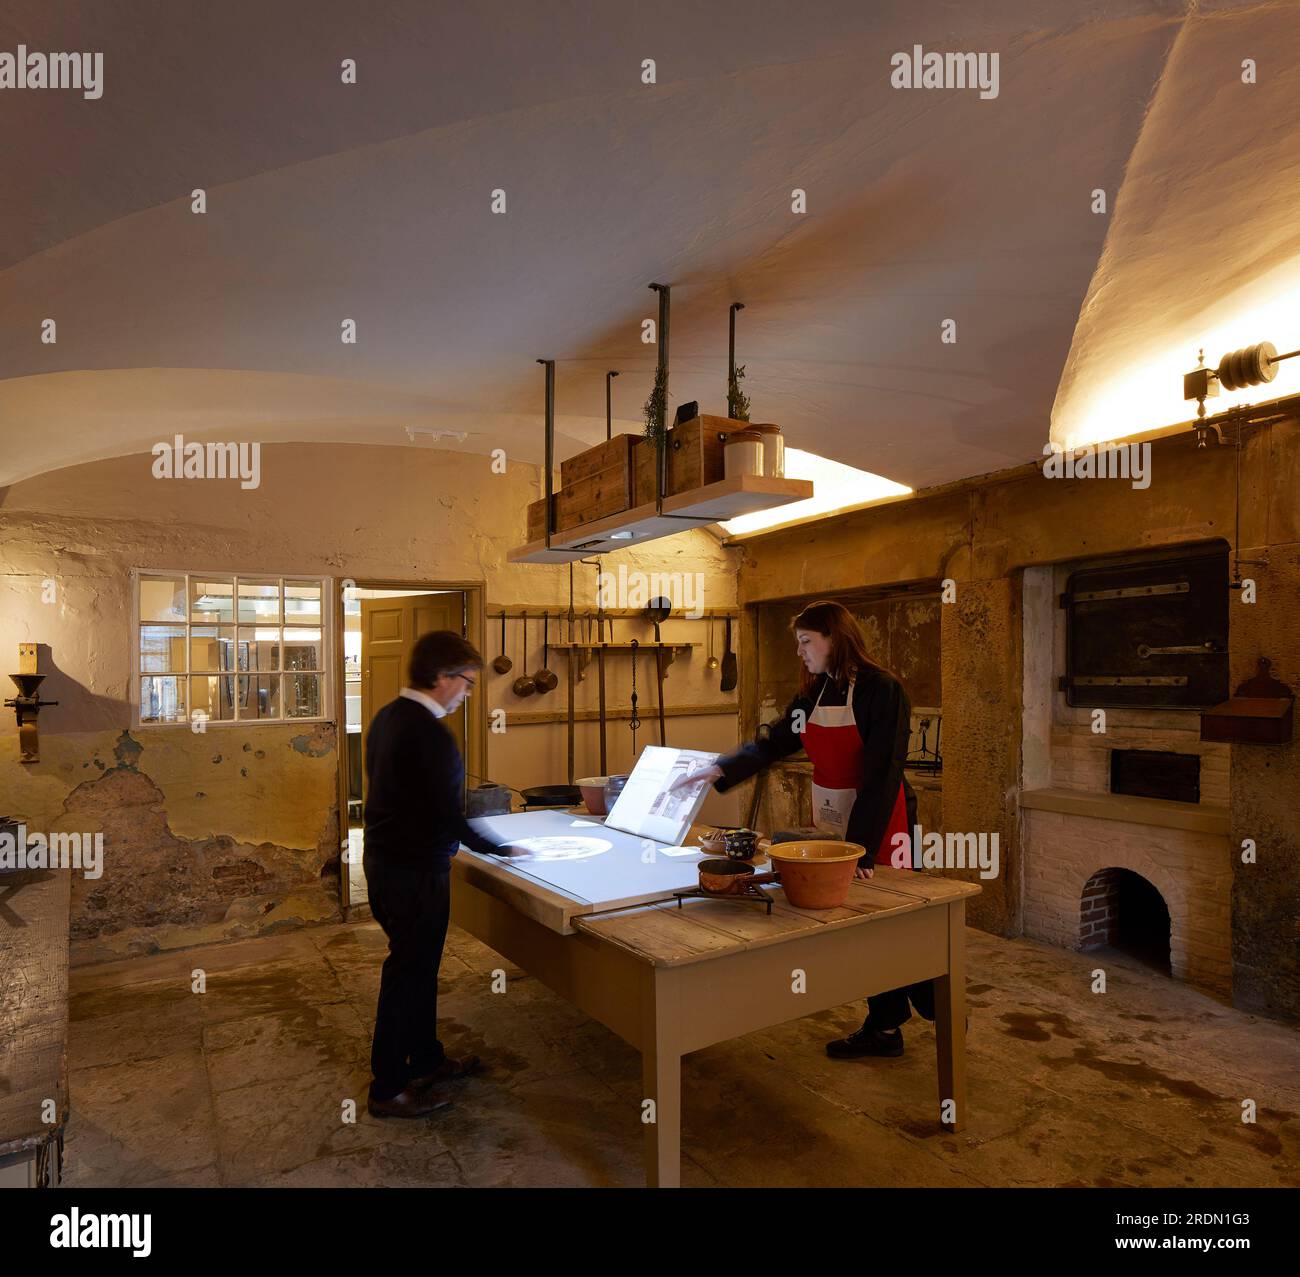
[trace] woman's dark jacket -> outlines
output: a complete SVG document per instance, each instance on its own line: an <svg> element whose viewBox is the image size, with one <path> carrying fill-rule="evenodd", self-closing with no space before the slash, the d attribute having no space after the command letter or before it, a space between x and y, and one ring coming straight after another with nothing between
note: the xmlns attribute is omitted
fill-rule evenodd
<svg viewBox="0 0 1300 1277"><path fill-rule="evenodd" d="M916 798L904 775L911 725L910 700L900 683L888 672L874 667L857 671L852 708L863 746L863 774L844 837L867 848L863 863L872 864L890 822L900 783L904 786L909 835L916 822ZM820 692L822 706L844 706L848 688L839 686L824 673L815 679L808 695L797 695L778 722L772 724L767 738L747 744L717 761L724 775L714 786L721 793L802 749L802 741L794 727L795 715L802 711L802 723L809 721Z"/></svg>

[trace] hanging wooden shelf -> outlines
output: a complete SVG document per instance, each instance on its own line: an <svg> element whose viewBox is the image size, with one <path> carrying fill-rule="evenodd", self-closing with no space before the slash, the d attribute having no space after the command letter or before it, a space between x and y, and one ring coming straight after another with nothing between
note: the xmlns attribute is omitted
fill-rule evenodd
<svg viewBox="0 0 1300 1277"><path fill-rule="evenodd" d="M605 553L751 513L812 498L814 490L812 481L758 476L738 476L665 498L658 512L653 502L552 534L549 549L543 539L517 547L507 554L508 563L568 563L587 555Z"/></svg>

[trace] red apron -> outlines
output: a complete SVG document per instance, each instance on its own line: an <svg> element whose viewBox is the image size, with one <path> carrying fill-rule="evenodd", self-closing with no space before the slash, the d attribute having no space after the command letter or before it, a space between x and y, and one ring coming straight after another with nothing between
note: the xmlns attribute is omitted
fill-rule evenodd
<svg viewBox="0 0 1300 1277"><path fill-rule="evenodd" d="M845 706L821 706L821 692L801 736L804 748L813 765L812 803L814 825L832 837L844 839L850 813L864 779L863 748L861 736L853 712L854 680L850 680ZM909 841L897 858L899 868L912 868L912 863L904 787L900 781L889 823L878 847L874 849L873 863L895 864L895 835L902 834Z"/></svg>

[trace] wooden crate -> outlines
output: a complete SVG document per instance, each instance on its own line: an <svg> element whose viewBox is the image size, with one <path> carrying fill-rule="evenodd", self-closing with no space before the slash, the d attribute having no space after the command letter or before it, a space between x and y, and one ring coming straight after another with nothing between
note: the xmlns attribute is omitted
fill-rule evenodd
<svg viewBox="0 0 1300 1277"><path fill-rule="evenodd" d="M552 495L555 531L566 531L585 523L629 510L629 485L632 473L631 449L629 449L628 470L613 467L567 484ZM527 540L531 542L543 539L546 535L545 502L543 498L529 504L527 515ZM647 500L654 501L652 486ZM653 485L653 471L649 479Z"/></svg>
<svg viewBox="0 0 1300 1277"><path fill-rule="evenodd" d="M637 441L637 435L621 434L592 447L561 462L560 468L562 488L610 470L620 469L626 473L630 470L632 450Z"/></svg>
<svg viewBox="0 0 1300 1277"><path fill-rule="evenodd" d="M655 464L657 451L652 443L643 436L637 436L633 452L633 508L655 503Z"/></svg>
<svg viewBox="0 0 1300 1277"><path fill-rule="evenodd" d="M561 462L561 488L553 495L556 531L566 531L586 523L654 502L657 449L643 436L623 434ZM747 427L748 423L721 417L699 416L668 431L665 495L678 495L722 480L724 476L722 434ZM545 538L544 498L528 505L528 542Z"/></svg>
<svg viewBox="0 0 1300 1277"><path fill-rule="evenodd" d="M530 543L544 539L546 534L545 497L529 504L527 508L527 542ZM556 502L556 494L552 494L553 507Z"/></svg>
<svg viewBox="0 0 1300 1277"><path fill-rule="evenodd" d="M635 436L624 433L561 463L562 486L557 496L557 529L563 530L625 511L633 505Z"/></svg>
<svg viewBox="0 0 1300 1277"><path fill-rule="evenodd" d="M724 479L724 462L721 435L748 427L749 423L722 417L701 415L669 430L667 441L667 470L664 495L678 495ZM644 500L653 501L655 488L654 467L656 450L648 440L642 440L636 457L638 495L643 489L649 493Z"/></svg>

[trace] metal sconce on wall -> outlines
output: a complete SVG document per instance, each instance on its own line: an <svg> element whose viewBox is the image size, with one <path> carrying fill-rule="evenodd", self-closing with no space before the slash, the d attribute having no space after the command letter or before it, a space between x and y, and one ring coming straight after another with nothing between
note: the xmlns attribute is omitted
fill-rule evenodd
<svg viewBox="0 0 1300 1277"><path fill-rule="evenodd" d="M40 708L59 704L40 700L38 688L45 677L37 672L37 644L19 644L19 672L10 676L19 693L16 697L6 700L3 706L15 708L19 735L19 763L28 764L39 762L39 747L37 721Z"/></svg>

